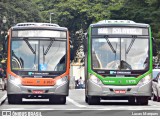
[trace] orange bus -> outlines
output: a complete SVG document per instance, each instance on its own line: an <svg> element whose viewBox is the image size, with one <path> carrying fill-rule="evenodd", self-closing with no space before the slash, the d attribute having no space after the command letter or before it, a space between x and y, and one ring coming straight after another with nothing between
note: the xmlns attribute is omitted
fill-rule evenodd
<svg viewBox="0 0 160 119"><path fill-rule="evenodd" d="M64 27L60 27L60 26L56 24L44 23L18 23L18 24L10 28L7 38L7 72L6 70L7 78L7 88L8 104L17 104L22 103L23 99L49 99L49 102L53 104L66 104L66 97L69 93L69 81L70 55L69 34L68 29Z"/></svg>

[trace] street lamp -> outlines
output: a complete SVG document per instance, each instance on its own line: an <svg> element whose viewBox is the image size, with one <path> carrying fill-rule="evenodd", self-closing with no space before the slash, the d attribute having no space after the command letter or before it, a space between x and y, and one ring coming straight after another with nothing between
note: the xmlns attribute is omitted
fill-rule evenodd
<svg viewBox="0 0 160 119"><path fill-rule="evenodd" d="M7 19L4 15L2 19L1 18L0 31L0 38L4 39L2 40L1 41L3 47L2 54L4 57L4 47L5 39L4 41L5 35L5 24L7 21ZM3 26L3 30L2 28Z"/></svg>
<svg viewBox="0 0 160 119"><path fill-rule="evenodd" d="M3 24L5 24L7 21L6 17L4 15L2 20Z"/></svg>
<svg viewBox="0 0 160 119"><path fill-rule="evenodd" d="M55 14L54 13L50 13L50 24L51 22L51 15Z"/></svg>
<svg viewBox="0 0 160 119"><path fill-rule="evenodd" d="M4 15L1 21L2 25L1 23L1 28L4 27L4 28L5 29L5 26L4 24L7 22L7 19ZM4 29L2 33L2 30L1 33L2 34L3 33L4 35L5 33L5 31Z"/></svg>

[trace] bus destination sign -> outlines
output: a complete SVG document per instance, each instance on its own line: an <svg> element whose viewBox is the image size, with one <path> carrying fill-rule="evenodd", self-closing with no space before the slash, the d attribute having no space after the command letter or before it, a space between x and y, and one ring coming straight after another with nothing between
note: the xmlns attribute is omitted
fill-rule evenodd
<svg viewBox="0 0 160 119"><path fill-rule="evenodd" d="M62 38L66 38L67 37L66 32L67 31L61 31L47 30L14 30L16 31L12 31L12 37L49 37Z"/></svg>
<svg viewBox="0 0 160 119"><path fill-rule="evenodd" d="M103 27L101 28L92 28L92 35L148 35L148 29L146 28L130 27Z"/></svg>

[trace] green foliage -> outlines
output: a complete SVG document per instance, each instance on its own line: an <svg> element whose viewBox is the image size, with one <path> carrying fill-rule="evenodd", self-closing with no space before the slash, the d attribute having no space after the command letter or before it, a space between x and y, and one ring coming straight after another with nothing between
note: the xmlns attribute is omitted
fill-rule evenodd
<svg viewBox="0 0 160 119"><path fill-rule="evenodd" d="M8 27L9 28L16 23L23 22L40 22L42 19L41 12L40 14L39 9L37 5L32 3L32 0L1 0L0 3L0 8L3 8L0 11L1 12L0 17L1 19L4 16L6 16L7 20L7 24L6 24Z"/></svg>
<svg viewBox="0 0 160 119"><path fill-rule="evenodd" d="M111 14L110 11L115 9L117 10L123 5L123 1L125 0L49 0L45 1L41 0L36 0L35 2L39 7L39 8L41 11L42 15L45 20L45 22L49 22L49 14L50 12L54 13L52 16L52 23L57 23L61 26L67 27L68 28L70 32L71 38L73 45L73 51L76 52L82 44L76 34L76 32L80 30L81 28L85 33L87 30L89 25L95 22L105 19L110 19Z"/></svg>
<svg viewBox="0 0 160 119"><path fill-rule="evenodd" d="M112 10L111 13L111 17L109 18L114 19L128 19L132 20L136 22L146 23L151 25L152 30L153 34L153 37L157 38L155 39L160 39L159 36L160 28L160 24L159 20L160 16L160 1L158 0L131 0L133 1L129 0L126 0L123 6L124 7L122 7L118 10Z"/></svg>
<svg viewBox="0 0 160 119"><path fill-rule="evenodd" d="M52 23L56 23L60 25L61 26L66 27L69 29L71 37L72 42L75 49L73 50L77 50L81 43L76 35L76 32L80 30L80 29L86 32L89 25L98 21L106 19L115 19L128 20L132 20L136 22L147 23L151 25L153 33L153 35L156 39L159 39L160 35L160 24L159 20L160 16L160 0L0 0L0 22L5 15L7 19L7 23L3 27L1 23L0 31L2 30L6 30L12 26L13 25L20 22L49 22L50 13L55 13L53 14L52 15ZM160 41L158 40L157 43L159 43Z"/></svg>
<svg viewBox="0 0 160 119"><path fill-rule="evenodd" d="M24 22L38 22L42 21L43 17L42 17L38 7L35 3L32 3L32 0L0 0L0 51L1 49L0 54L2 54L4 55L2 51L2 45L3 47L2 43L4 43L4 38L7 33L7 31L9 28L17 23ZM2 20L5 15L7 22L5 23L1 22L4 20Z"/></svg>

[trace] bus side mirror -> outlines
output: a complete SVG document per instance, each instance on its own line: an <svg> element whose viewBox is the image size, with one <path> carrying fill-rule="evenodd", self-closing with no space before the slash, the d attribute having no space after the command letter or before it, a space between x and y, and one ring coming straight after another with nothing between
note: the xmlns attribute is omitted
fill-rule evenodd
<svg viewBox="0 0 160 119"><path fill-rule="evenodd" d="M69 40L70 46L70 59L71 61L74 60L74 50L73 52L74 48L73 50L73 44L71 40Z"/></svg>
<svg viewBox="0 0 160 119"><path fill-rule="evenodd" d="M156 41L152 36L152 44L153 52L153 56L157 56L158 52L157 54L156 42Z"/></svg>
<svg viewBox="0 0 160 119"><path fill-rule="evenodd" d="M84 52L85 54L88 50L88 35L89 34L85 33L83 35L83 40Z"/></svg>
<svg viewBox="0 0 160 119"><path fill-rule="evenodd" d="M7 52L8 44L8 37L10 36L6 35L3 43L3 53L6 52Z"/></svg>

